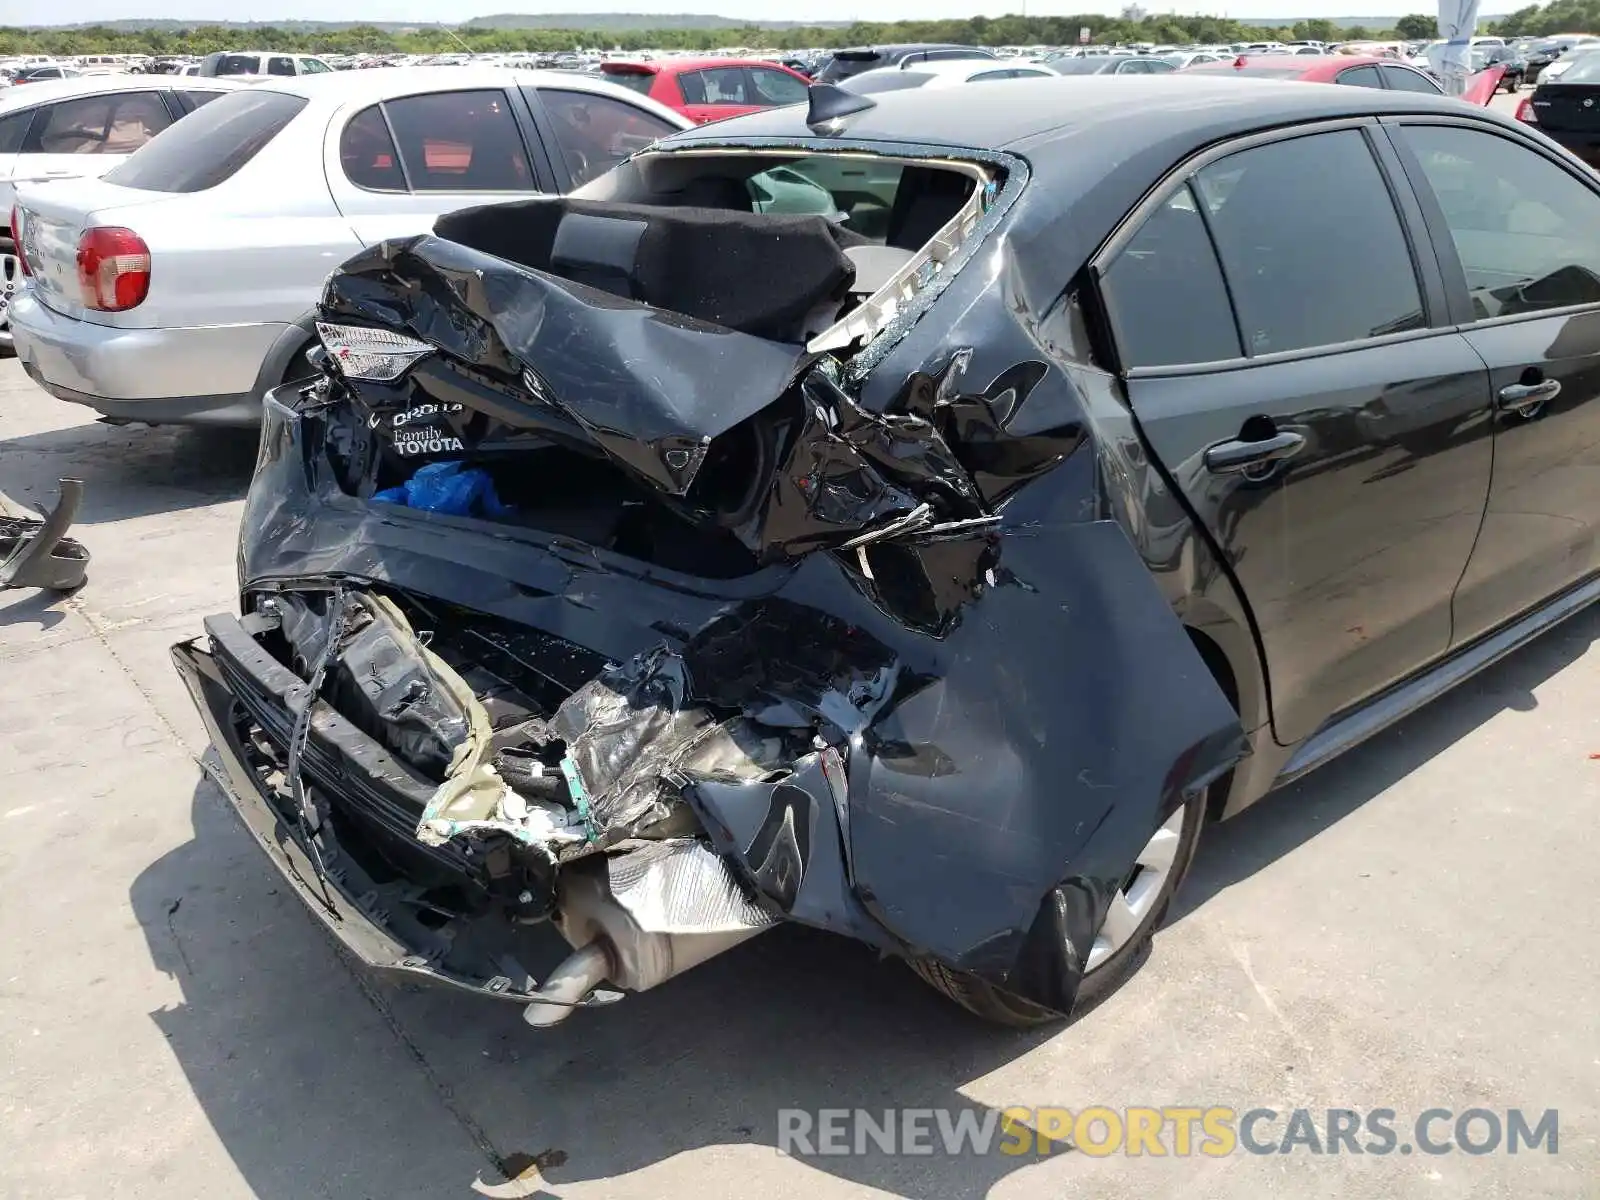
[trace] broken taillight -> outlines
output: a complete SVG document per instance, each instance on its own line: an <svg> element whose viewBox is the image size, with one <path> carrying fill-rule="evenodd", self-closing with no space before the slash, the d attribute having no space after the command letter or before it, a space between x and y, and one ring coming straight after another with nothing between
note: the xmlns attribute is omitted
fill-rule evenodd
<svg viewBox="0 0 1600 1200"><path fill-rule="evenodd" d="M390 382L397 379L415 362L433 352L434 346L384 329L317 322L318 335L333 362L345 377L376 382Z"/></svg>
<svg viewBox="0 0 1600 1200"><path fill-rule="evenodd" d="M135 308L145 300L150 286L151 256L147 243L131 230L121 227L94 227L84 231L78 242L76 258L80 290L84 307L95 311L118 312Z"/></svg>

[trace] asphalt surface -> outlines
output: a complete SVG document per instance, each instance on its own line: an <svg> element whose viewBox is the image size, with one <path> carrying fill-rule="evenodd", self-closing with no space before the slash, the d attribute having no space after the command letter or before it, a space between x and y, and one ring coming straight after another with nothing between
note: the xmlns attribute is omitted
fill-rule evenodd
<svg viewBox="0 0 1600 1200"><path fill-rule="evenodd" d="M837 939L778 930L654 992L535 1034L513 1008L375 983L346 961L282 884L194 763L204 738L166 650L233 602L233 538L256 447L248 436L105 426L42 394L7 361L0 364L0 491L35 509L50 503L59 474L84 477L89 493L75 533L95 555L87 586L71 598L0 592L0 1195L8 1197L467 1197L476 1193L552 1197L1064 1197L1595 1197L1600 1176L1600 906L1595 808L1600 800L1600 609L1584 614L1312 778L1208 833L1188 885L1148 964L1121 993L1071 1027L1023 1035L986 1028L946 1005L902 970ZM1173 1156L783 1157L775 1150L780 1108L1216 1105L1245 1109L1395 1108L1402 1132L1425 1108L1559 1110L1559 1153Z"/></svg>

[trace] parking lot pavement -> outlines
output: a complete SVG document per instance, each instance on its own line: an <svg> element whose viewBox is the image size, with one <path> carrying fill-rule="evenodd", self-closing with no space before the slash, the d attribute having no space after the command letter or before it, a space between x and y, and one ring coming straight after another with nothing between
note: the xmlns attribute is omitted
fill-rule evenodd
<svg viewBox="0 0 1600 1200"><path fill-rule="evenodd" d="M1599 766L1600 610L1587 613L1311 779L1209 833L1186 891L1150 962L1122 993L1068 1029L1021 1035L982 1027L945 1005L902 970L839 940L778 930L656 991L535 1035L512 1008L376 985L348 965L274 876L192 761L201 730L166 658L166 647L232 601L234 529L255 448L249 439L192 431L107 428L42 395L8 362L0 364L0 490L34 507L50 503L58 474L83 476L89 493L76 533L95 555L87 586L71 599L0 593L0 912L0 1152L7 1196L434 1197L529 1194L547 1197L996 1197L1381 1197L1592 1196L1600 1170L1600 1021L1593 990L1600 973ZM1559 1154L1234 1155L1224 1158L852 1156L803 1160L777 1154L778 1109L1067 1105L1397 1109L1401 1125L1427 1108L1559 1109Z"/></svg>

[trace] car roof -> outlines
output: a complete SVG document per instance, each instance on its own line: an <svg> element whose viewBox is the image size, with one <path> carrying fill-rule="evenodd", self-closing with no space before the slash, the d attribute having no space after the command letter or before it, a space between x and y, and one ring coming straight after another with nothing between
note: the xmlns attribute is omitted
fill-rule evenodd
<svg viewBox="0 0 1600 1200"><path fill-rule="evenodd" d="M1387 112L1487 113L1451 98L1394 90L1334 86L1306 87L1295 80L1238 80L1225 71L1210 75L1198 70L1160 75L1117 75L1106 79L1067 77L1015 80L997 89L916 89L873 95L874 107L845 118L841 132L827 140L872 142L1029 153L1056 142L1071 143L1075 158L1073 172L1093 176L1092 163L1127 157L1129 146L1194 139L1197 145L1246 129ZM667 139L664 148L686 148L754 139L816 143L800 106L788 106L698 126Z"/></svg>
<svg viewBox="0 0 1600 1200"><path fill-rule="evenodd" d="M1020 61L974 58L970 59L947 59L922 62L910 62L897 66L876 67L852 76L846 85L851 87L864 81L911 75L929 75L963 80L971 75L1000 70L1024 69L1039 72L1042 77L1055 75L1048 66Z"/></svg>
<svg viewBox="0 0 1600 1200"><path fill-rule="evenodd" d="M1392 114L1440 115L1497 128L1523 144L1537 137L1505 114L1437 94L1346 86L1309 86L1297 80L1242 79L1173 73L1155 76L1061 77L1044 80L1021 79L990 88L919 89L876 94L874 107L843 119L838 133L821 137L807 128L804 109L797 105L703 125L663 140L655 149L666 152L728 146L863 149L925 158L961 158L963 150L1014 155L1027 163L1031 179L1004 218L1011 261L1018 264L1021 301L1030 312L1045 313L1129 212L1181 163L1207 147L1266 131L1326 121Z"/></svg>
<svg viewBox="0 0 1600 1200"><path fill-rule="evenodd" d="M277 91L313 99L331 97L341 101L380 99L416 92L521 86L542 86L626 96L637 102L645 97L590 73L479 65L458 66L434 65L331 72L308 75L274 76L251 86L259 90Z"/></svg>
<svg viewBox="0 0 1600 1200"><path fill-rule="evenodd" d="M592 73L488 66L451 67L441 65L346 71L290 76L253 77L248 86L255 91L267 91L299 96L332 108L363 103L374 103L420 93L525 87L584 92L609 97L645 110L680 128L693 124L681 114L637 92Z"/></svg>
<svg viewBox="0 0 1600 1200"><path fill-rule="evenodd" d="M0 114L22 110L36 105L81 96L126 91L143 91L180 86L194 88L200 86L195 77L163 75L109 74L52 80L0 90ZM249 84L224 78L203 80L204 90L214 90L216 84L225 90L246 88Z"/></svg>
<svg viewBox="0 0 1600 1200"><path fill-rule="evenodd" d="M708 56L695 57L681 57L643 62L623 59L607 60L601 64L602 68L625 69L645 73L672 75L687 71L710 69L721 67L762 67L784 69L781 63L763 59Z"/></svg>

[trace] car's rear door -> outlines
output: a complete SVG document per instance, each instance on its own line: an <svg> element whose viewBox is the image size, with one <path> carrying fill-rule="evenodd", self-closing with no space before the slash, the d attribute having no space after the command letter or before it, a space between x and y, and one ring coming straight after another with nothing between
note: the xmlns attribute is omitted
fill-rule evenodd
<svg viewBox="0 0 1600 1200"><path fill-rule="evenodd" d="M551 188L548 168L528 143L532 130L515 89L479 88L418 93L340 110L329 123L325 139L324 160L328 184L338 207L364 244L428 232L438 215L473 205L521 198Z"/></svg>
<svg viewBox="0 0 1600 1200"><path fill-rule="evenodd" d="M581 186L658 140L680 131L679 126L661 115L661 111L619 97L571 88L543 84L522 89L548 148L558 176L562 177L565 191Z"/></svg>
<svg viewBox="0 0 1600 1200"><path fill-rule="evenodd" d="M145 90L101 93L65 98L40 107L23 144L14 176L19 179L68 178L102 174L172 124L176 117L167 104L164 87Z"/></svg>
<svg viewBox="0 0 1600 1200"><path fill-rule="evenodd" d="M1151 448L1204 525L1249 605L1266 654L1276 736L1286 745L1304 738L1326 719L1445 654L1451 639L1451 596L1471 551L1485 505L1491 471L1490 410L1485 365L1451 322L1418 209L1373 121L1294 129L1215 150L1146 203L1095 263L1130 401Z"/></svg>
<svg viewBox="0 0 1600 1200"><path fill-rule="evenodd" d="M752 98L753 88L744 69L740 67L720 67L682 73L678 78L686 102L683 111L693 122L702 123L725 119L755 111L757 104Z"/></svg>
<svg viewBox="0 0 1600 1200"><path fill-rule="evenodd" d="M1468 119L1417 118L1389 125L1431 225L1451 304L1467 341L1488 365L1495 406L1493 480L1483 525L1455 601L1455 640L1466 642L1600 571L1600 187L1590 172L1518 133Z"/></svg>

